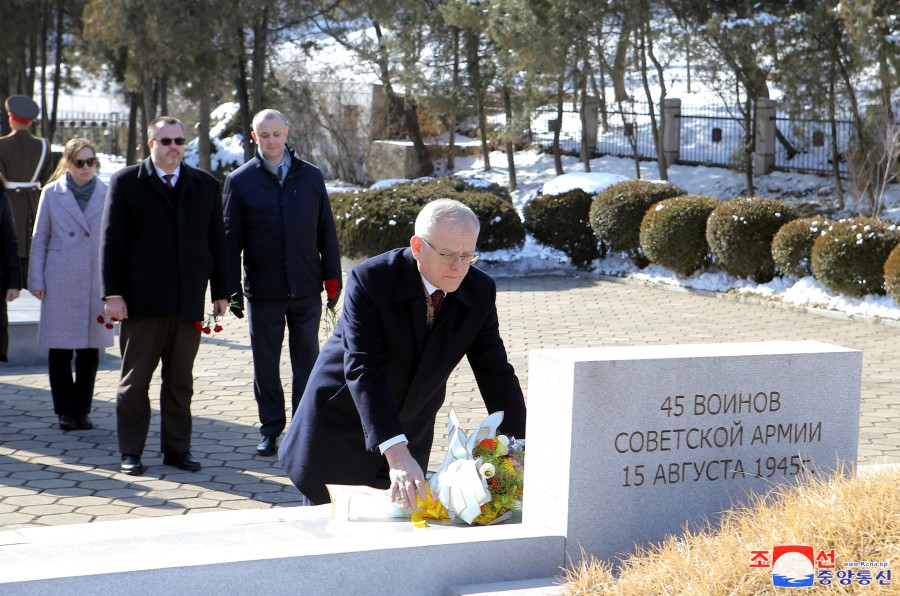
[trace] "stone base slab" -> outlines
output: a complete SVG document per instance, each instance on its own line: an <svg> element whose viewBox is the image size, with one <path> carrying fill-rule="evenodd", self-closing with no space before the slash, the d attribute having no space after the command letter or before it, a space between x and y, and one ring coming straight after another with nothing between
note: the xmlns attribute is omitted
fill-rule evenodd
<svg viewBox="0 0 900 596"><path fill-rule="evenodd" d="M158 594L163 586L170 593L197 594L259 593L264 585L267 593L422 595L445 595L450 586L556 576L564 563L565 539L540 527L517 524L481 527L437 523L420 530L404 519L353 521L332 519L330 506L208 513L196 515L0 531L0 594L96 593Z"/></svg>

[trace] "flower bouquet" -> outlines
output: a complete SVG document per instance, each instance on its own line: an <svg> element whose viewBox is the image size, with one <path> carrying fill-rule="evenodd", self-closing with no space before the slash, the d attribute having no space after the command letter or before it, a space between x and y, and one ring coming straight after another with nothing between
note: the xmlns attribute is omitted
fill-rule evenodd
<svg viewBox="0 0 900 596"><path fill-rule="evenodd" d="M452 408L449 414L449 441L448 452L440 470L431 477L428 484L428 497L412 515L413 524L424 527L426 519L439 519L446 518L484 525L495 524L510 518L513 511L521 510L524 478L524 441L497 434L497 430L503 418L503 411L490 414L470 438L459 428L459 420Z"/></svg>

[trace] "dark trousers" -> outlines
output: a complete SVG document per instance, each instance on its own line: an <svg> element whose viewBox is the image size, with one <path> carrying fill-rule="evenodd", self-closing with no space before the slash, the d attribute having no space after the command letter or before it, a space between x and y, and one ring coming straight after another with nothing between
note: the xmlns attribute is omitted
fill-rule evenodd
<svg viewBox="0 0 900 596"><path fill-rule="evenodd" d="M75 349L75 373L73 379L72 363L73 349L51 349L49 351L49 379L55 414L59 416L66 415L76 417L90 414L95 380L99 361L99 350L95 348Z"/></svg>
<svg viewBox="0 0 900 596"><path fill-rule="evenodd" d="M279 366L286 325L289 333L288 344L292 369L292 415L296 411L319 351L318 333L322 310L321 296L315 296L285 300L248 299L248 315L254 371L254 392L258 407L262 435L277 436L285 429L286 421L284 393L281 382Z"/></svg>
<svg viewBox="0 0 900 596"><path fill-rule="evenodd" d="M121 379L118 386L116 407L118 440L121 453L135 455L143 454L151 417L149 386L156 367L162 360L160 399L161 427L160 439L162 453L175 454L190 451L192 424L190 407L193 391L193 363L199 347L200 335L193 322L175 316L143 319L127 319L121 323L120 344L122 359Z"/></svg>

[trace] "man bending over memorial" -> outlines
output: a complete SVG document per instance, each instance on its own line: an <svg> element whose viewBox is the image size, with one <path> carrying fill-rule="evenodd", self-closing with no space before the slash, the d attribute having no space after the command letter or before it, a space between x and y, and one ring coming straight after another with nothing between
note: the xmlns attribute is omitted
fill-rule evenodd
<svg viewBox="0 0 900 596"><path fill-rule="evenodd" d="M342 315L317 360L297 411L278 453L287 475L312 505L330 502L325 484L367 485L391 490L391 498L408 508L415 505L416 495L425 498L425 473L432 445L436 416L445 399L447 379L464 355L468 358L488 412L505 411L501 433L524 438L526 410L522 391L499 334L495 283L490 276L469 266L477 259L478 219L470 209L456 200L440 199L427 204L418 215L409 248L395 249L362 262L351 271L347 284Z"/></svg>

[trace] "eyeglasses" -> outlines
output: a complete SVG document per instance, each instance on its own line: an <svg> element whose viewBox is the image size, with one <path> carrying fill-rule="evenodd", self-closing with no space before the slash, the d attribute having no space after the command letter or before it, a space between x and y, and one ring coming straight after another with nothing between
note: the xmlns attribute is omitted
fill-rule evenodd
<svg viewBox="0 0 900 596"><path fill-rule="evenodd" d="M151 139L160 142L164 146L170 146L174 140L175 145L182 146L185 144L185 138L181 137L173 138L163 137L161 138Z"/></svg>
<svg viewBox="0 0 900 596"><path fill-rule="evenodd" d="M71 162L75 167L80 169L85 166L92 167L96 164L96 157L92 157L85 159L75 159Z"/></svg>
<svg viewBox="0 0 900 596"><path fill-rule="evenodd" d="M440 256L440 262L445 265L452 265L456 264L457 260L461 260L464 265L470 265L478 260L480 256L478 253L467 254L451 253L443 253L438 250L424 237L420 237L423 242Z"/></svg>

